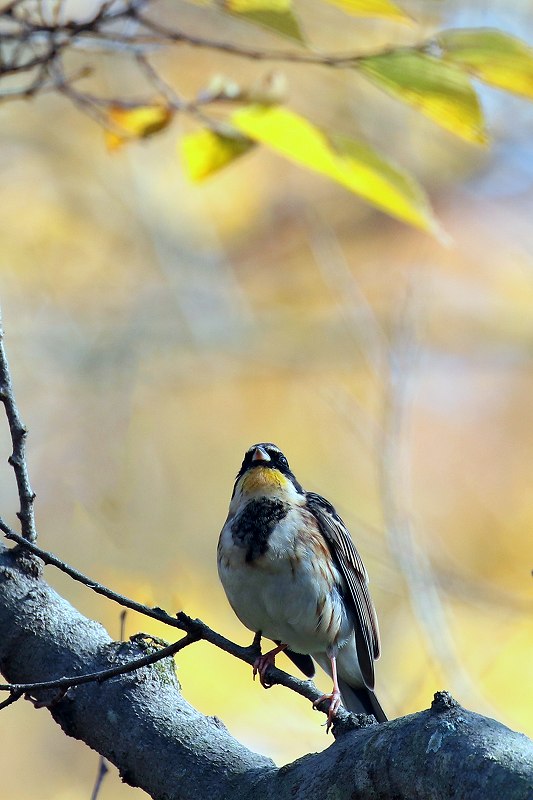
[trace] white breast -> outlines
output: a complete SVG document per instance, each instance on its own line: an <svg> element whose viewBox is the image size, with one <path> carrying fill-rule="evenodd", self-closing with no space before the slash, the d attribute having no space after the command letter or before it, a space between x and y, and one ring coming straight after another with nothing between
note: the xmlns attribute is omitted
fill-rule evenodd
<svg viewBox="0 0 533 800"><path fill-rule="evenodd" d="M231 606L243 624L253 632L260 631L268 638L281 641L297 652L312 654L322 652L347 640L354 628L348 618L338 590L333 584L342 585L342 578L333 565L325 571L319 560L307 557L307 543L299 531L301 515L291 509L284 519L275 526L268 541L267 552L252 562L246 563L244 549L234 545L231 528L236 518L229 519L222 531L219 546L219 575Z"/></svg>

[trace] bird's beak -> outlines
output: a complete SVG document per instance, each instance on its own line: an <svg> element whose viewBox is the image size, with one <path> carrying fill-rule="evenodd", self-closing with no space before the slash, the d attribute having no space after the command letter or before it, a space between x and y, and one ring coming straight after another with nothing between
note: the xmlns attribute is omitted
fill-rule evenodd
<svg viewBox="0 0 533 800"><path fill-rule="evenodd" d="M271 458L264 448L260 446L256 447L252 456L252 462L262 461L265 462L270 462Z"/></svg>

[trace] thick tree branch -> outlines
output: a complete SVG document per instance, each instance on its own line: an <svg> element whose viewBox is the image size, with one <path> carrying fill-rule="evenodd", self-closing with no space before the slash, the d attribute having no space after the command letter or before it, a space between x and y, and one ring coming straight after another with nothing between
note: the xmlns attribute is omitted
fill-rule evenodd
<svg viewBox="0 0 533 800"><path fill-rule="evenodd" d="M0 684L0 691L7 691L16 696L15 699L19 699L23 694L32 697L38 693L48 689L58 689L64 691L87 683L104 681L119 675L123 675L175 655L187 646L199 640L193 634L188 634L177 642L158 649L148 654L111 668L76 676L64 677L53 680L21 684ZM144 638L140 635L131 639Z"/></svg>
<svg viewBox="0 0 533 800"><path fill-rule="evenodd" d="M171 658L156 665L98 683L92 682L70 690L58 699L56 690L35 691L39 705L48 705L52 716L68 735L81 739L116 765L125 781L143 788L154 798L208 797L221 800L231 794L228 790L231 781L237 781L241 772L249 790L260 771L273 769L271 762L248 751L232 738L218 721L203 717L182 698ZM101 625L83 617L41 580L39 565L34 557L0 547L0 669L10 682L29 683L59 676L103 671L147 654L142 642L113 642Z"/></svg>
<svg viewBox="0 0 533 800"><path fill-rule="evenodd" d="M199 800L204 798L242 800L299 800L324 795L324 787L339 800L416 799L430 800L530 800L533 774L533 748L528 738L458 706L446 695L440 695L430 710L378 726L342 733L325 752L305 757L279 770L268 760L243 748L216 719L203 717L183 699L170 659L136 672L73 688L58 698L55 690L36 692L41 705L49 704L49 712L67 734L83 740L117 766L124 780L145 789L155 800ZM102 671L145 655L141 641L114 643L100 625L83 617L42 580L38 561L31 555L0 547L0 669L12 683L31 683L50 677Z"/></svg>

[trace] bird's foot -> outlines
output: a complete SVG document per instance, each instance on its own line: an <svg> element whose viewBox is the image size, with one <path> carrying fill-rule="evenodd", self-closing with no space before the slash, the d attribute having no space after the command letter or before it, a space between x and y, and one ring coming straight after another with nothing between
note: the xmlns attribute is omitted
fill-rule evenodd
<svg viewBox="0 0 533 800"><path fill-rule="evenodd" d="M329 706L326 727L326 733L329 733L333 723L333 720L341 704L341 698L340 693L335 687L332 693L323 695L313 703L313 708L316 709L319 704L326 700L330 700Z"/></svg>
<svg viewBox="0 0 533 800"><path fill-rule="evenodd" d="M275 658L278 653L286 649L287 645L284 644L277 647L256 659L253 666L253 677L254 681L258 674L261 685L265 688L271 688L272 684L268 683L266 676L266 672L271 665L275 667Z"/></svg>
<svg viewBox="0 0 533 800"><path fill-rule="evenodd" d="M261 685L265 688L270 688L271 685L266 681L265 674L270 665L275 665L275 654L268 653L256 659L253 666L253 678L254 680L258 674Z"/></svg>

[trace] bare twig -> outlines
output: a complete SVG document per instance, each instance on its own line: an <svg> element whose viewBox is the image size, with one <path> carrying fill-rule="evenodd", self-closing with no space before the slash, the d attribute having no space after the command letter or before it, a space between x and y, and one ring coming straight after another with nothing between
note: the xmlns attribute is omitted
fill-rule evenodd
<svg viewBox="0 0 533 800"><path fill-rule="evenodd" d="M69 565L53 554L40 548L32 542L27 541L13 530L0 518L0 528L6 537L27 549L42 560L45 564L53 566L63 572L76 581L86 586L93 591L127 608L181 630L185 630L183 623L160 608L151 608L130 599L100 584Z"/></svg>
<svg viewBox="0 0 533 800"><path fill-rule="evenodd" d="M136 57L139 47L147 45L183 44L191 47L217 51L249 60L312 64L330 67L351 68L372 55L385 55L399 49L426 49L429 45L428 41L402 48L387 46L374 52L334 54L299 49L291 50L261 49L215 39L190 33L156 21L142 13L151 0L140 0L113 11L112 4L104 2L91 19L79 22L71 20L62 22L56 19L46 22L21 13L25 8L23 3L16 4L21 6L21 11L15 14L15 4L0 10L0 20L8 18L15 26L5 33L5 41L41 42L46 41L62 47L68 46L79 49L87 38L113 42L129 47L132 55ZM130 32L122 32L115 26L118 21L129 21L136 24Z"/></svg>
<svg viewBox="0 0 533 800"><path fill-rule="evenodd" d="M124 641L125 635L125 629L127 613L127 609L123 609L120 614L120 639Z"/></svg>
<svg viewBox="0 0 533 800"><path fill-rule="evenodd" d="M21 524L22 537L33 543L37 537L33 507L35 495L31 487L25 452L25 442L27 434L27 430L23 423L16 403L6 354L3 342L3 332L0 319L0 399L4 405L9 425L13 448L12 453L8 460L14 471L16 479L20 505L20 510L17 514Z"/></svg>
<svg viewBox="0 0 533 800"><path fill-rule="evenodd" d="M152 86L158 90L161 95L169 105L177 110L184 108L187 104L178 95L172 86L165 81L158 73L152 65L145 54L139 51L135 55L136 61L139 67L144 74L148 81Z"/></svg>
<svg viewBox="0 0 533 800"><path fill-rule="evenodd" d="M15 57L12 58L9 63L2 64L0 71L0 75L5 76L25 72L29 72L38 67L52 63L58 51L51 47L50 49L39 55L34 56L26 61L21 62Z"/></svg>
<svg viewBox="0 0 533 800"><path fill-rule="evenodd" d="M66 53L72 51L82 52L88 56L112 49L136 62L155 91L162 95L171 108L198 116L199 103L181 100L177 91L166 83L145 57L146 51L172 46L185 46L224 53L238 58L263 62L296 63L342 69L355 69L368 58L401 50L424 51L433 45L429 39L407 47L390 45L369 53L322 53L299 45L292 49L267 49L255 48L229 41L223 41L184 31L168 23L162 23L147 15L151 0L132 0L126 3L102 2L90 19L80 21L61 19L61 13L39 14L32 3L19 0L0 7L0 34L4 48L0 62L0 79L4 76L30 74L39 67L44 67L28 85L0 91L0 98L7 99L31 96L42 90L53 88L62 93L83 112L94 117L101 126L106 124L105 119L96 113L93 105L107 101L117 105L126 99L119 101L95 97L65 90L71 80L47 81L47 72L51 75ZM131 107L146 105L146 101L134 103L129 102ZM218 102L221 98L212 98L208 102Z"/></svg>
<svg viewBox="0 0 533 800"><path fill-rule="evenodd" d="M100 790L106 775L109 771L107 760L102 756L100 756L99 761L99 766L97 775L91 796L91 800L97 800Z"/></svg>
<svg viewBox="0 0 533 800"><path fill-rule="evenodd" d="M0 710L2 710L14 703L23 695L23 691L14 691L14 689L4 701L0 702Z"/></svg>
<svg viewBox="0 0 533 800"><path fill-rule="evenodd" d="M136 37L136 41L140 43L147 42L163 42L184 44L192 47L213 50L249 60L310 64L321 66L341 68L352 68L371 56L386 55L399 50L427 49L428 41L404 48L389 46L365 54L357 53L331 54L296 50L291 51L283 50L265 50L208 38L175 29L157 22L140 13L136 13L134 17L144 28L151 31L158 38L154 39L146 39L140 33Z"/></svg>
<svg viewBox="0 0 533 800"><path fill-rule="evenodd" d="M195 634L188 634L179 641L132 661L101 671L74 676L64 677L48 681L20 684L0 684L0 691L8 691L15 700L20 698L23 694L32 696L39 692L52 689L64 690L81 685L94 682L102 682L116 676L126 674L159 661L165 658L171 657L200 638Z"/></svg>

